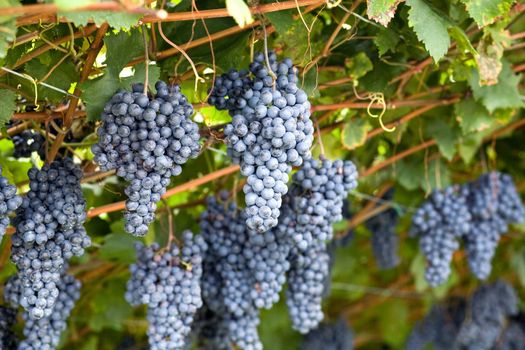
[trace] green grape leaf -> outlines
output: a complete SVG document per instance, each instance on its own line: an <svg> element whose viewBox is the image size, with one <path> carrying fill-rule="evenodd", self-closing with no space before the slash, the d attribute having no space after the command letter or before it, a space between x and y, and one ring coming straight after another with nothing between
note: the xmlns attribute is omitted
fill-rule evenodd
<svg viewBox="0 0 525 350"><path fill-rule="evenodd" d="M6 55L10 45L16 38L16 34L17 30L16 21L15 17L11 16L0 16L0 58L4 58ZM0 0L0 7L7 7L18 6L21 4L17 1L13 0Z"/></svg>
<svg viewBox="0 0 525 350"><path fill-rule="evenodd" d="M433 58L435 62L439 61L447 52L450 45L450 37L448 31L449 22L437 13L423 0L407 0L406 3L410 6L409 15L409 25L412 27L418 38L424 44L426 49Z"/></svg>
<svg viewBox="0 0 525 350"><path fill-rule="evenodd" d="M386 28L380 30L374 38L374 42L378 49L379 55L382 56L386 54L389 51L395 52L396 47L400 41L400 37L397 33L390 29Z"/></svg>
<svg viewBox="0 0 525 350"><path fill-rule="evenodd" d="M373 64L368 56L363 51L353 56L345 59L345 64L346 72L347 76L353 79L353 80L357 80L365 75L374 68Z"/></svg>
<svg viewBox="0 0 525 350"><path fill-rule="evenodd" d="M113 279L104 284L103 288L93 295L93 298L90 304L93 311L90 316L89 321L89 327L95 331L99 331L105 328L120 330L123 328L123 321L132 315L133 309L124 298L124 295L126 291L126 279L118 278L120 279Z"/></svg>
<svg viewBox="0 0 525 350"><path fill-rule="evenodd" d="M134 245L137 241L137 239L130 235L125 233L112 233L104 237L104 241L101 245L99 252L99 258L110 261L117 261L125 263L130 263L134 262L135 258L135 250Z"/></svg>
<svg viewBox="0 0 525 350"><path fill-rule="evenodd" d="M498 84L487 86L480 86L479 82L480 80L478 71L474 69L470 78L469 83L472 89L475 98L479 101L491 112L499 108L520 108L524 106L518 87L519 83L521 79L520 75L516 75L512 70L509 63L507 61L503 61L503 66L498 78Z"/></svg>
<svg viewBox="0 0 525 350"><path fill-rule="evenodd" d="M420 185L420 178L424 171L422 162L418 159L411 157L413 158L404 159L396 163L396 181L408 190L416 190Z"/></svg>
<svg viewBox="0 0 525 350"><path fill-rule="evenodd" d="M522 249L518 251L513 253L510 263L516 273L521 285L525 288L525 249Z"/></svg>
<svg viewBox="0 0 525 350"><path fill-rule="evenodd" d="M433 136L437 143L439 149L441 153L446 159L451 160L454 156L456 152L456 145L458 137L458 130L452 126L441 119L431 119L426 126L426 130L427 134Z"/></svg>
<svg viewBox="0 0 525 350"><path fill-rule="evenodd" d="M480 133L473 133L463 137L461 144L459 144L458 151L465 164L469 164L472 160L477 151L481 145L484 136Z"/></svg>
<svg viewBox="0 0 525 350"><path fill-rule="evenodd" d="M83 92L82 94L82 98L86 105L87 119L90 121L94 121L99 119L106 103L118 89L121 85L119 79L108 72L108 73L101 77L96 79L87 81L81 84L80 87Z"/></svg>
<svg viewBox="0 0 525 350"><path fill-rule="evenodd" d="M132 76L126 77L121 79L121 87L129 90L133 83L141 82L145 82L145 63L141 63L134 66L132 70L134 74ZM160 67L156 65L148 65L148 85L149 91L154 91L155 84L160 78Z"/></svg>
<svg viewBox="0 0 525 350"><path fill-rule="evenodd" d="M16 95L13 91L5 89L0 89L0 126L4 126L10 119L16 109Z"/></svg>
<svg viewBox="0 0 525 350"><path fill-rule="evenodd" d="M298 65L305 65L311 62L311 58L319 54L324 46L324 42L320 38L322 27L320 21L316 21L313 15L307 14L303 16L306 23L311 24L311 28L307 29L301 20L297 20L293 21L291 26L289 26L285 32L280 33L275 41L275 44L284 48L287 57L289 57Z"/></svg>
<svg viewBox="0 0 525 350"><path fill-rule="evenodd" d="M357 117L351 120L345 124L343 129L341 133L341 141L344 147L349 150L352 150L364 144L366 140L367 132L370 128L370 125L366 119Z"/></svg>
<svg viewBox="0 0 525 350"><path fill-rule="evenodd" d="M99 26L107 22L112 27L118 30L127 29L137 25L142 15L132 13L108 11L80 11L76 12L71 12L59 13L59 16L63 16L76 25L85 25L89 23L94 23ZM67 0L68 3L72 1Z"/></svg>
<svg viewBox="0 0 525 350"><path fill-rule="evenodd" d="M276 30L279 35L285 34L288 29L292 26L295 21L293 17L294 13L292 10L287 10L283 11L278 11L266 13L265 15L270 21Z"/></svg>
<svg viewBox="0 0 525 350"><path fill-rule="evenodd" d="M144 48L143 37L139 30L133 30L129 32L122 31L116 34L112 34L105 38L105 44L107 48L106 63L111 74L118 77L122 69L134 58L144 54Z"/></svg>
<svg viewBox="0 0 525 350"><path fill-rule="evenodd" d="M455 114L460 124L462 132L465 135L472 132L482 131L492 126L495 121L484 106L480 103L473 99L467 99L459 102L454 105Z"/></svg>
<svg viewBox="0 0 525 350"><path fill-rule="evenodd" d="M386 27L394 16L397 7L401 0L367 0L367 16L370 18Z"/></svg>
<svg viewBox="0 0 525 350"><path fill-rule="evenodd" d="M466 8L471 17L475 20L479 27L483 27L490 24L494 23L497 18L508 14L515 0L461 0L466 6Z"/></svg>

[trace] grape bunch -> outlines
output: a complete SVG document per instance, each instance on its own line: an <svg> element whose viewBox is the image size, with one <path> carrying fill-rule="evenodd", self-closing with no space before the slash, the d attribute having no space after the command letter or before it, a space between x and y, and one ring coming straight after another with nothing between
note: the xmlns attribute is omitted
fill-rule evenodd
<svg viewBox="0 0 525 350"><path fill-rule="evenodd" d="M304 162L303 167L294 174L290 191L285 199L286 212L277 229L286 231L291 237L296 247L301 250L307 250L309 246L325 242L333 238L333 232L332 223L343 219L342 212L344 200L350 191L357 186L357 171L355 165L350 161L337 160L333 162L326 159L317 160L311 159Z"/></svg>
<svg viewBox="0 0 525 350"><path fill-rule="evenodd" d="M44 136L38 132L31 130L25 130L20 133L12 137L14 147L13 158L31 157L32 152L36 152L42 160L44 160L46 151L45 146L46 140Z"/></svg>
<svg viewBox="0 0 525 350"><path fill-rule="evenodd" d="M18 339L12 328L16 321L17 313L16 309L6 306L0 306L0 349L15 349L18 343Z"/></svg>
<svg viewBox="0 0 525 350"><path fill-rule="evenodd" d="M494 350L518 350L522 349L525 342L525 314L521 313L511 318L510 322L506 325L504 330L497 342Z"/></svg>
<svg viewBox="0 0 525 350"><path fill-rule="evenodd" d="M460 298L450 300L447 304L441 305L434 305L422 321L418 322L412 331L407 341L406 350L422 350L427 349L427 345L432 344L434 349L439 350L444 350L457 349L457 336L465 318L466 312L466 301Z"/></svg>
<svg viewBox="0 0 525 350"><path fill-rule="evenodd" d="M471 230L464 235L465 247L470 268L474 275L481 279L487 278L492 268L491 264L500 236L506 232L509 224L523 222L525 218L525 209L510 175L492 172L482 175L475 181L464 186L467 194L467 200L472 218Z"/></svg>
<svg viewBox="0 0 525 350"><path fill-rule="evenodd" d="M127 196L125 218L125 230L129 233L139 236L147 234L149 224L153 221L157 203L165 192L171 177L179 175L182 171L181 165L198 155L200 150L198 126L190 118L193 113L193 107L182 93L178 85L170 86L160 80L155 86L157 91L154 98L143 94L143 84L134 84L131 91L118 91L106 105L102 117L102 125L98 130L99 142L91 147L96 161L102 170L116 169L117 175L131 182L125 191Z"/></svg>
<svg viewBox="0 0 525 350"><path fill-rule="evenodd" d="M344 319L340 318L335 323L322 323L315 329L306 334L303 339L300 346L300 350L353 350L353 333Z"/></svg>
<svg viewBox="0 0 525 350"><path fill-rule="evenodd" d="M411 235L415 236L419 236L419 246L426 258L427 262L425 277L428 283L432 286L436 286L444 282L451 272L450 263L453 254L459 247L459 243L457 239L468 233L471 228L471 216L467 204L466 199L459 186L451 186L443 190L437 190L432 193L429 199L424 202L418 209L413 216L412 220Z"/></svg>
<svg viewBox="0 0 525 350"><path fill-rule="evenodd" d="M156 350L166 350L185 349L186 344L195 315L202 304L200 281L203 273L203 260L207 245L201 236L195 236L189 231L184 231L183 236L183 247L172 244L164 250L156 243L149 247L137 243L137 263L130 266L131 278L127 284L126 300L133 306L144 304L148 306L147 319L149 324L148 331L148 337L151 349Z"/></svg>
<svg viewBox="0 0 525 350"><path fill-rule="evenodd" d="M305 334L317 327L324 317L322 309L322 302L324 291L324 282L329 273L329 256L323 244L310 245L306 251L298 251L292 254L290 258L291 262L291 267L288 273L288 287L286 291L286 301L293 328L301 333Z"/></svg>
<svg viewBox="0 0 525 350"><path fill-rule="evenodd" d="M424 350L428 344L432 344L434 349L439 350L461 349L484 350L498 349L504 339L506 328L510 316L517 314L517 295L510 285L502 281L497 281L491 284L482 285L468 298L454 298L441 305L434 305L425 318L414 327L406 345L406 350Z"/></svg>
<svg viewBox="0 0 525 350"><path fill-rule="evenodd" d="M502 281L496 281L496 282L482 286L476 290L471 299L469 305L469 317L463 323L458 335L458 343L463 346L469 349L489 350L493 348L504 328L507 318L511 315L517 314L518 310L518 301L517 296L512 286Z"/></svg>
<svg viewBox="0 0 525 350"><path fill-rule="evenodd" d="M2 169L0 166L0 241L3 236L10 221L8 215L14 212L19 208L22 203L22 198L16 194L17 190L16 186L10 184L6 178L2 176Z"/></svg>
<svg viewBox="0 0 525 350"><path fill-rule="evenodd" d="M24 198L15 218L16 233L12 237L12 253L11 258L17 267L22 286L19 304L28 311L30 316L35 319L50 316L59 293L58 285L62 269L69 259L74 256L80 256L84 253L84 249L90 246L91 242L83 226L86 216L86 204L79 184L83 173L71 159L59 159L48 165L44 165L41 170L33 168L28 171L30 190Z"/></svg>
<svg viewBox="0 0 525 350"><path fill-rule="evenodd" d="M366 222L366 226L371 232L371 242L373 254L379 269L385 270L396 267L399 263L399 257L397 253L399 242L399 238L395 230L399 220L399 216L397 212L394 208L389 208L378 215L373 217ZM392 196L392 192L388 191L383 197L384 200L391 200Z"/></svg>
<svg viewBox="0 0 525 350"><path fill-rule="evenodd" d="M219 109L227 109L232 117L232 122L224 128L229 154L234 162L241 165L241 173L248 178L243 190L245 194L247 225L251 230L260 233L265 232L277 225L283 196L287 191L288 176L292 166L300 166L304 160L310 158L310 150L313 140L314 127L310 117L310 105L306 93L297 86L298 79L297 72L289 58L278 63L275 53L271 52L267 63L263 54L257 54L247 71L239 71L232 70L218 78L210 92L209 103Z"/></svg>
<svg viewBox="0 0 525 350"><path fill-rule="evenodd" d="M271 230L263 234L258 234L247 228L245 212L239 209L234 203L227 203L227 193L222 192L218 198L210 197L207 202L207 209L201 216L200 224L202 234L209 247L205 260L202 286L204 299L208 308L222 319L217 330L226 331L228 341L243 350L262 349L257 330L259 322L259 308L269 308L279 300L279 293L284 285L289 264L287 260L290 245L279 241L279 237Z"/></svg>
<svg viewBox="0 0 525 350"><path fill-rule="evenodd" d="M67 326L66 321L70 314L76 301L80 296L81 283L72 276L65 274L66 267L65 265L57 284L59 292L52 313L39 319L34 319L31 314L27 311L23 313L23 318L25 322L23 333L25 339L21 341L18 347L19 350L40 350L45 349L49 350L56 349L60 341L60 336ZM14 304L12 306L18 306L17 300L21 300L21 294L24 290L23 281L16 275L8 280L5 292L5 298Z"/></svg>

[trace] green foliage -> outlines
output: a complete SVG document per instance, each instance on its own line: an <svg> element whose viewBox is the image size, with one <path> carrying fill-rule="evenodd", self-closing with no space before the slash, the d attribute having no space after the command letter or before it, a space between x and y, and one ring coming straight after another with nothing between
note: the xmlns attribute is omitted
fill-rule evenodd
<svg viewBox="0 0 525 350"><path fill-rule="evenodd" d="M397 5L402 1L398 0L367 0L367 13L368 17L372 19L386 27L390 21L394 16Z"/></svg>
<svg viewBox="0 0 525 350"><path fill-rule="evenodd" d="M414 30L417 36L424 44L426 49L437 63L447 52L450 45L450 37L448 33L448 29L449 23L442 15L437 12L423 0L407 0L407 4L410 6L409 15L409 24Z"/></svg>
<svg viewBox="0 0 525 350"><path fill-rule="evenodd" d="M517 87L520 81L521 77L513 73L508 63L504 60L502 69L499 75L497 84L489 86L480 86L479 81L479 77L477 71L473 69L471 78L469 82L473 92L475 99L480 101L490 112L492 112L499 108L518 108L523 107L523 102Z"/></svg>
<svg viewBox="0 0 525 350"><path fill-rule="evenodd" d="M354 1L344 0L338 6L301 7L302 18L296 8L252 15L267 24L267 48L277 50L278 57L291 57L299 69L299 85L309 94L316 128L313 155L354 161L362 175L357 192L375 196L385 186L394 186L396 207L402 217L397 229L400 239L401 266L388 271L378 271L373 260L369 231L361 224L353 229L353 241L335 251L331 293L325 301L326 320L335 320L342 314L355 331L360 349L402 349L413 324L436 300L452 295L464 295L479 285L466 270L463 256L455 257L452 277L442 287L432 290L424 280L425 261L414 238L409 237L411 213L432 190L472 179L492 168L513 174L521 191L525 177L525 133L522 129L524 90L523 78L525 17L515 11L516 0L368 0L353 8ZM97 174L89 147L96 139L96 126L106 101L118 90L146 80L145 52L142 30L146 30L152 64L147 67L150 94L157 79L181 84L182 91L195 106L194 120L200 124L205 149L200 156L184 165L182 174L172 180L170 187L179 186L231 165L223 140L222 127L232 116L204 104L214 76L249 65L251 54L265 49L263 28L240 30L237 24L248 23L251 17L246 11L252 0L216 0L196 2L199 11L229 7L229 16L162 23L163 33L190 56L204 80L196 87L189 61L160 36L157 25L139 23L142 14L107 11L75 11L74 7L99 1L49 1L60 7L59 15L72 23L42 21L16 27L17 17L0 15L0 66L12 69L27 78L0 71L0 127L9 121L14 112L29 113L36 101L38 118L24 121L27 127L48 135L48 148L52 143L70 97L38 84L37 89L28 77L70 92L78 86L81 90L80 105L67 139L60 149L60 154L73 154L88 174ZM145 344L146 323L143 308L131 308L123 299L129 264L136 260L134 245L139 239L124 233L121 210L90 218L85 226L94 244L85 255L71 263L71 270L83 283L82 296L68 322L68 330L59 349L115 350L123 338L132 337ZM204 208L203 199L224 189L242 188L242 177L235 173L173 195L158 207L157 219L142 242L167 242L166 204L173 207L175 232L190 229L198 233L198 217ZM524 225L516 225L498 247L491 280L500 277L525 287ZM266 349L296 349L302 336L291 329L284 296L273 309L263 311L259 330ZM4 126L0 143L0 163L5 177L18 185L20 194L27 191L27 172L34 163L41 166L40 159L13 159L13 140L5 135ZM125 200L124 181L115 175L82 184L89 209ZM71 33L79 33L93 23L99 26L106 21L110 27L87 82L77 83L96 34L71 39ZM384 123L394 123L396 130L388 133L367 112L367 106L381 93L387 106L383 117ZM7 234L0 246L0 282L16 272L14 265L6 261L10 238ZM167 2L166 11L197 13L190 0ZM354 194L349 197L351 215L358 216L369 201ZM339 235L345 233L349 223L345 220L333 226ZM19 4L15 0L0 0L0 8ZM159 58L167 49L174 52L169 57ZM422 143L430 141L430 146L415 151ZM210 44L208 34L221 37ZM429 105L425 113L410 114ZM268 0L276 6L289 2ZM234 198L242 204L241 191ZM55 118L43 121L43 113Z"/></svg>
<svg viewBox="0 0 525 350"><path fill-rule="evenodd" d="M0 89L0 105L2 106L0 109L0 126L5 125L10 119L12 115L16 108L16 94L12 91L4 89Z"/></svg>
<svg viewBox="0 0 525 350"><path fill-rule="evenodd" d="M5 58L7 51L10 42L14 41L16 37L16 21L13 17L9 16L2 16L0 12L0 58ZM16 6L20 3L16 0L0 0L0 7L5 7Z"/></svg>
<svg viewBox="0 0 525 350"><path fill-rule="evenodd" d="M347 123L345 123L341 133L342 143L347 150L351 150L363 145L365 143L368 130L370 129L370 125L366 119L358 117L351 120Z"/></svg>
<svg viewBox="0 0 525 350"><path fill-rule="evenodd" d="M470 15L476 22L478 26L482 27L491 24L499 17L506 15L509 11L511 7L516 1L512 0L460 0L465 4L466 8Z"/></svg>
<svg viewBox="0 0 525 350"><path fill-rule="evenodd" d="M89 23L94 23L99 26L106 22L112 27L118 30L125 29L129 29L129 28L137 25L139 20L142 16L139 14L122 13L109 11L98 11L94 12L90 11L79 11L75 12L59 13L77 25L85 25ZM64 1L70 4L70 1L66 0Z"/></svg>

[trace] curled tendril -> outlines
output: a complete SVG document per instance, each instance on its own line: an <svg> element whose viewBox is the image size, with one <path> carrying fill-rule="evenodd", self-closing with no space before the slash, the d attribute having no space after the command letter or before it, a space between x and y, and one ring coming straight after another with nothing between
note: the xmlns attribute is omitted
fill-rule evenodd
<svg viewBox="0 0 525 350"><path fill-rule="evenodd" d="M379 122L381 128L387 132L391 132L395 131L396 127L388 128L383 122L383 117L386 111L387 106L384 98L384 94L380 92L373 92L369 93L364 96L359 95L356 89L357 81L354 81L353 88L355 96L360 100L369 100L369 103L367 107L367 113L370 117L374 118L378 118ZM381 112L378 114L372 112L371 109L375 104L379 104L381 107Z"/></svg>

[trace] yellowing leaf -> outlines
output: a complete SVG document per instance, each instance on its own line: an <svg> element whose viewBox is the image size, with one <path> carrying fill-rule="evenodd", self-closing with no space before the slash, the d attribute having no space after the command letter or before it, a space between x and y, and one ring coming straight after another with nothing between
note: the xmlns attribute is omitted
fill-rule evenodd
<svg viewBox="0 0 525 350"><path fill-rule="evenodd" d="M228 12L234 19L241 28L248 24L252 24L254 20L249 8L246 3L242 0L226 0L226 7Z"/></svg>
<svg viewBox="0 0 525 350"><path fill-rule="evenodd" d="M342 143L345 148L349 150L352 150L364 144L366 140L367 132L369 130L370 126L367 120L362 118L355 118L346 123L342 131L341 136Z"/></svg>
<svg viewBox="0 0 525 350"><path fill-rule="evenodd" d="M397 7L401 0L367 0L367 16L370 18L386 27L394 16Z"/></svg>
<svg viewBox="0 0 525 350"><path fill-rule="evenodd" d="M471 17L475 20L479 27L482 27L491 24L499 17L506 15L509 11L511 7L515 0L462 0L463 3L465 3L467 11L468 11Z"/></svg>
<svg viewBox="0 0 525 350"><path fill-rule="evenodd" d="M464 135L471 132L475 132L484 130L488 128L493 124L495 119L491 117L489 113L483 105L471 99L461 101L454 105L454 109Z"/></svg>
<svg viewBox="0 0 525 350"><path fill-rule="evenodd" d="M346 71L348 76L354 80L356 80L362 77L367 73L373 69L373 65L371 61L365 52L360 52L356 55L345 59L345 65Z"/></svg>

